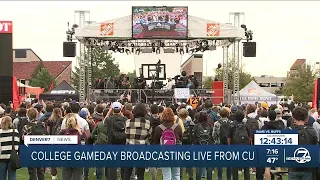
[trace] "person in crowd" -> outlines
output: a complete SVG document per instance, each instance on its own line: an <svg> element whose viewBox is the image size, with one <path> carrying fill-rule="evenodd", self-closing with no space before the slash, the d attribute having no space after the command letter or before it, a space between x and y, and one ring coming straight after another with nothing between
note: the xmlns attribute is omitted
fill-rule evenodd
<svg viewBox="0 0 320 180"><path fill-rule="evenodd" d="M229 120L234 121L234 114L238 109L239 108L235 105L232 105L230 109L231 111L229 118Z"/></svg>
<svg viewBox="0 0 320 180"><path fill-rule="evenodd" d="M263 126L265 122L269 121L268 116L268 111L267 110L263 110L263 109L259 111L259 119L261 123L261 128Z"/></svg>
<svg viewBox="0 0 320 180"><path fill-rule="evenodd" d="M193 143L196 145L211 145L214 143L213 138L213 126L208 120L208 114L205 112L203 111L199 113L199 117L198 122L194 127L194 136ZM206 173L207 179L208 180L212 180L212 173L213 169L212 167L208 167L207 169L206 167L207 175ZM201 180L202 174L202 168L196 168L196 180Z"/></svg>
<svg viewBox="0 0 320 180"><path fill-rule="evenodd" d="M38 121L37 116L38 118L38 112L36 109L32 108L28 110L28 116L29 120L28 124L24 126L23 130L23 134L26 135L46 135L47 133L46 126L45 128L45 123L41 121ZM29 179L34 180L45 180L44 171L44 167L40 167L36 168L28 168L29 175Z"/></svg>
<svg viewBox="0 0 320 180"><path fill-rule="evenodd" d="M309 114L309 113L308 114L308 120L306 121L306 125L309 125L307 126L312 127L314 122L315 122L315 119L310 115ZM311 110L311 107L309 105L305 105L303 106L306 110L307 108L308 113L310 110Z"/></svg>
<svg viewBox="0 0 320 180"><path fill-rule="evenodd" d="M164 106L159 106L159 113L158 113L161 120L161 118L162 114L164 110Z"/></svg>
<svg viewBox="0 0 320 180"><path fill-rule="evenodd" d="M75 114L75 115L77 122L78 125L81 130L85 132L87 137L90 137L90 129L87 121L79 116L80 105L77 103L72 103L70 106L70 111ZM66 118L64 118L62 122L61 128L62 130L67 128L66 125L67 125L66 120Z"/></svg>
<svg viewBox="0 0 320 180"><path fill-rule="evenodd" d="M164 131L169 132L170 132L170 128L173 132L173 135L171 135L175 144L180 144L182 140L182 136L183 132L180 126L176 123L175 122L175 117L174 113L171 108L164 108L164 110L161 117L161 125L157 126L155 130L152 142L155 144L161 144L162 136ZM180 180L180 167L164 167L166 168L161 168L162 172L163 180Z"/></svg>
<svg viewBox="0 0 320 180"><path fill-rule="evenodd" d="M225 107L221 109L219 113L221 117L221 119L220 119L214 123L213 130L213 144L220 145L228 145L227 139L227 135L228 129L232 122L232 121L228 119L230 114L227 108ZM222 168L218 168L218 180L222 180L223 178L222 172ZM231 168L227 168L227 180L231 180Z"/></svg>
<svg viewBox="0 0 320 180"><path fill-rule="evenodd" d="M100 122L104 120L103 112L104 108L104 106L100 104L99 104L95 107L95 111L93 115L92 116L93 119L95 123L95 126Z"/></svg>
<svg viewBox="0 0 320 180"><path fill-rule="evenodd" d="M151 137L154 137L154 133L157 126L158 127L161 123L161 121L159 115L159 106L155 104L153 104L150 109L151 109L151 113L150 120L149 118L152 128L152 132ZM150 170L152 178L152 180L156 180L157 178L157 168L155 167L151 167ZM153 139L151 139L150 142L151 144L155 144L153 142Z"/></svg>
<svg viewBox="0 0 320 180"><path fill-rule="evenodd" d="M268 111L269 110L269 106L267 102L262 102L261 105L261 110L265 110Z"/></svg>
<svg viewBox="0 0 320 180"><path fill-rule="evenodd" d="M206 100L204 105L204 109L203 110L207 113L209 117L207 118L209 118L208 120L213 126L214 122L215 122L219 119L217 113L218 112L213 111L213 105L211 100Z"/></svg>
<svg viewBox="0 0 320 180"><path fill-rule="evenodd" d="M168 90L172 90L173 84L174 86L172 79L173 78L168 78L168 82L166 88Z"/></svg>
<svg viewBox="0 0 320 180"><path fill-rule="evenodd" d="M253 104L248 104L246 108L246 117L247 118L243 119L244 124L245 123L250 127L251 131L250 135L251 135L250 139L254 142L254 135L255 131L260 129L261 128L263 124L262 123L258 117L257 113L256 112L256 106ZM264 108L263 108L262 111L266 109Z"/></svg>
<svg viewBox="0 0 320 180"><path fill-rule="evenodd" d="M46 111L45 113L40 119L40 121L44 122L45 124L49 118L50 118L52 113L54 109L54 105L50 102L46 104L46 109L45 107Z"/></svg>
<svg viewBox="0 0 320 180"><path fill-rule="evenodd" d="M66 128L62 129L59 134L62 135L74 135L78 136L78 144L81 144L81 139L86 139L87 137L86 133L80 128L79 124L77 124L77 118L76 114L70 114L68 118L66 120ZM78 180L82 177L82 173L83 169L81 168L66 167L62 168L62 180Z"/></svg>
<svg viewBox="0 0 320 180"><path fill-rule="evenodd" d="M131 112L131 114L133 110L133 106L132 103L126 103L124 107L124 110L127 110Z"/></svg>
<svg viewBox="0 0 320 180"><path fill-rule="evenodd" d="M59 108L55 108L52 113L49 119L48 120L46 125L47 131L49 135L56 135L60 133L62 122L63 121L62 110ZM57 178L57 169L54 167L51 168L51 172L52 180L58 179Z"/></svg>
<svg viewBox="0 0 320 180"><path fill-rule="evenodd" d="M5 113L5 111L0 105L0 118L4 117Z"/></svg>
<svg viewBox="0 0 320 180"><path fill-rule="evenodd" d="M193 89L195 89L195 87L193 83L191 78L188 78L188 82L186 86L186 88Z"/></svg>
<svg viewBox="0 0 320 180"><path fill-rule="evenodd" d="M28 124L27 109L25 108L19 108L17 116L17 118L13 120L14 129L15 127L18 130L20 138L20 143L22 144L24 143L23 138L23 130L24 126Z"/></svg>
<svg viewBox="0 0 320 180"><path fill-rule="evenodd" d="M126 135L126 144L131 145L146 145L150 144L150 140L152 131L152 127L150 122L149 120L145 118L147 114L147 110L145 104L141 103L139 103L133 108L134 119L127 120L126 123L126 127L125 131ZM144 176L145 168L137 168L137 176L138 180L144 180ZM130 177L132 173L132 168L128 167L130 168L125 168L124 176L123 180L130 180Z"/></svg>
<svg viewBox="0 0 320 180"><path fill-rule="evenodd" d="M35 104L34 108L37 109L37 110L39 114L38 117L39 115L38 119L40 120L44 114L43 111L43 105L42 105L38 103L36 104Z"/></svg>
<svg viewBox="0 0 320 180"><path fill-rule="evenodd" d="M251 131L250 126L243 122L244 118L244 112L240 110L237 110L234 115L235 121L229 126L227 134L227 140L229 145L249 145L251 142ZM239 168L232 168L232 174L233 180L238 180L238 172ZM244 179L249 180L250 178L249 172L249 168L243 168L244 170Z"/></svg>
<svg viewBox="0 0 320 180"><path fill-rule="evenodd" d="M282 110L280 108L276 108L274 111L276 112L276 121L282 121L285 129L286 127L287 129L287 121L283 119L282 118Z"/></svg>
<svg viewBox="0 0 320 180"><path fill-rule="evenodd" d="M297 106L292 112L292 115L294 123L291 127L290 129L298 130L299 134L298 141L299 145L316 145L318 142L316 132L315 130L308 126L307 121L308 123L308 111L306 108ZM289 168L288 177L289 180L309 180L313 179L313 173L314 169L310 168Z"/></svg>
<svg viewBox="0 0 320 180"><path fill-rule="evenodd" d="M195 125L191 118L188 118L189 115L187 110L184 108L183 108L179 110L178 116L180 120L182 120L185 131L183 133L182 141L182 145L192 145L193 141L192 137L193 135L193 129ZM188 174L189 179L193 179L193 168L186 168L186 170ZM182 167L180 171L181 179L183 179L182 174L183 176L183 170ZM176 121L177 124L180 121Z"/></svg>
<svg viewBox="0 0 320 180"><path fill-rule="evenodd" d="M108 144L117 145L122 145L126 144L126 133L125 131L127 118L121 114L122 106L122 104L118 102L113 102L110 108L110 111L111 109L113 115L105 119L104 124L104 125L107 129ZM109 168L109 173L110 179L117 179L117 168ZM121 178L123 179L125 178L124 173L124 169L122 169L121 172Z"/></svg>
<svg viewBox="0 0 320 180"><path fill-rule="evenodd" d="M16 170L12 169L10 166L10 159L13 148L14 146L15 150L19 150L19 145L20 137L17 129L13 126L11 117L10 116L6 116L2 118L1 125L0 134L0 138L1 146L0 144L1 149L0 160L0 179L3 180L7 180L5 179L12 180L16 180Z"/></svg>

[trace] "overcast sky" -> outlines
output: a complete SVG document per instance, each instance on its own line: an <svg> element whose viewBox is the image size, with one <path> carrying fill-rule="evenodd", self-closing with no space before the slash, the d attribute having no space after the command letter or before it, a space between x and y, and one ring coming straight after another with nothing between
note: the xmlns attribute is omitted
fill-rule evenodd
<svg viewBox="0 0 320 180"><path fill-rule="evenodd" d="M12 20L14 24L14 48L32 48L44 61L59 60L75 60L62 57L62 43L66 38L67 22L73 23L78 21L74 14L74 10L89 10L91 14L90 20L100 22L117 18L131 14L131 6L141 5L154 6L162 5L173 6L189 6L189 15L191 15L223 23L229 22L229 12L245 12L245 17L240 21L254 32L254 39L257 43L257 57L253 58L242 58L246 71L256 76L265 75L284 76L294 61L299 58L305 58L309 64L313 65L315 62L320 61L320 44L320 33L319 28L320 10L320 2L292 1L286 1L282 2L270 1L266 2L262 1L256 2L250 1L246 2L240 1L235 2L229 1L222 2L214 1L176 1L141 1L95 2L89 1L75 2L43 2L39 1L33 2L6 2L0 1L0 20ZM211 75L211 69L215 68L219 62L222 62L222 50L218 50L205 57L209 67L208 74ZM117 60L120 64L121 71L131 71L132 67L125 67L126 61L133 61L133 57L116 56Z"/></svg>

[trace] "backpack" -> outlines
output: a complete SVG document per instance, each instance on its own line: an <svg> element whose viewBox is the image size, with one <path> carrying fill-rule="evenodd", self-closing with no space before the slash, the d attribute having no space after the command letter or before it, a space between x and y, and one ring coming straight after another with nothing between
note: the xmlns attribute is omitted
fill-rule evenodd
<svg viewBox="0 0 320 180"><path fill-rule="evenodd" d="M160 139L160 144L163 145L176 145L177 143L176 137L174 131L177 128L178 124L176 123L170 128L168 128L161 124L161 125L158 126L161 128L162 132Z"/></svg>
<svg viewBox="0 0 320 180"><path fill-rule="evenodd" d="M97 127L96 127L97 129L97 133L98 131L96 139L95 144L108 144L107 129L104 123L103 122L99 122L101 123L98 123Z"/></svg>
<svg viewBox="0 0 320 180"><path fill-rule="evenodd" d="M249 144L249 139L250 139L249 135L247 131L247 129L244 123L242 123L237 125L236 125L232 140L232 144Z"/></svg>
<svg viewBox="0 0 320 180"><path fill-rule="evenodd" d="M211 110L208 110L207 112L208 116L207 114L208 118L208 122L212 124L212 125L217 121L219 120L217 115L215 114L216 113Z"/></svg>
<svg viewBox="0 0 320 180"><path fill-rule="evenodd" d="M213 144L212 143L212 133L211 133L212 131L210 126L208 125L204 127L203 125L199 124L198 123L197 133L196 133L197 135L196 139L196 144L205 145Z"/></svg>
<svg viewBox="0 0 320 180"><path fill-rule="evenodd" d="M126 143L126 139L125 126L126 120L125 120L122 118L114 118L112 119L111 128L111 138L110 140L111 144L124 144Z"/></svg>
<svg viewBox="0 0 320 180"><path fill-rule="evenodd" d="M18 118L19 122L18 120L18 124L17 128L19 133L19 137L22 137L23 135L23 130L24 126L28 124L28 119L25 117L20 118L22 117L20 117Z"/></svg>
<svg viewBox="0 0 320 180"><path fill-rule="evenodd" d="M57 121L56 119L54 126L52 127L50 131L50 135L58 135L61 130L62 120L63 119L58 119Z"/></svg>
<svg viewBox="0 0 320 180"><path fill-rule="evenodd" d="M183 123L185 130L182 137L182 144L192 144L192 138L191 140L192 131L192 127L190 127L191 123L191 121L185 121L187 122L183 122Z"/></svg>
<svg viewBox="0 0 320 180"><path fill-rule="evenodd" d="M310 134L308 130L308 126L304 126L302 129L298 129L298 144L305 145L312 144L311 142L311 138ZM288 128L292 130L292 128L290 127Z"/></svg>
<svg viewBox="0 0 320 180"><path fill-rule="evenodd" d="M246 124L248 124L250 128L251 134L253 136L256 130L259 130L259 122L260 120L256 118L247 118Z"/></svg>
<svg viewBox="0 0 320 180"><path fill-rule="evenodd" d="M227 135L228 129L230 125L230 124L229 120L225 121L219 120L220 126L220 135L219 133L220 140L220 144L228 144L227 141Z"/></svg>
<svg viewBox="0 0 320 180"><path fill-rule="evenodd" d="M46 135L48 134L47 131L45 124L42 122L38 122L36 123L32 123L31 131L31 135Z"/></svg>

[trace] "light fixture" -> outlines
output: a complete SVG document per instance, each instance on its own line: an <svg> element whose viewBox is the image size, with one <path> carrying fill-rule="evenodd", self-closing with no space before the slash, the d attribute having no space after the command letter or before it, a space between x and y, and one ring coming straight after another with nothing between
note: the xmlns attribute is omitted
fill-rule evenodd
<svg viewBox="0 0 320 180"><path fill-rule="evenodd" d="M184 53L184 51L182 47L180 49L180 54L183 55Z"/></svg>
<svg viewBox="0 0 320 180"><path fill-rule="evenodd" d="M127 55L130 55L131 53L129 49L126 49L125 51Z"/></svg>
<svg viewBox="0 0 320 180"><path fill-rule="evenodd" d="M189 45L188 43L185 47L186 49L186 53L189 53Z"/></svg>
<svg viewBox="0 0 320 180"><path fill-rule="evenodd" d="M137 48L135 54L138 55L140 54L140 48Z"/></svg>
<svg viewBox="0 0 320 180"><path fill-rule="evenodd" d="M160 47L157 47L156 50L156 54L160 54Z"/></svg>
<svg viewBox="0 0 320 180"><path fill-rule="evenodd" d="M176 46L176 52L179 52L179 44L174 45Z"/></svg>
<svg viewBox="0 0 320 180"><path fill-rule="evenodd" d="M133 54L134 52L134 44L131 44L131 48L132 46L131 51Z"/></svg>
<svg viewBox="0 0 320 180"><path fill-rule="evenodd" d="M152 48L152 52L155 52L156 51L155 44L156 43L153 43L151 44Z"/></svg>

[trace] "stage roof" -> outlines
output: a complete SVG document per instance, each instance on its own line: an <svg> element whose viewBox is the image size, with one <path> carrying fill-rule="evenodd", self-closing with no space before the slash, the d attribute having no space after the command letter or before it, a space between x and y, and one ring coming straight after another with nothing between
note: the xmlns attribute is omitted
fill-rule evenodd
<svg viewBox="0 0 320 180"><path fill-rule="evenodd" d="M226 39L230 38L245 39L245 33L243 28L238 28L232 25L228 24L221 23L214 21L188 15L188 39ZM110 39L114 38L127 39L132 39L132 15L127 16L111 20L109 20L99 23L91 24L75 30L75 35L77 39L81 39L85 37Z"/></svg>

